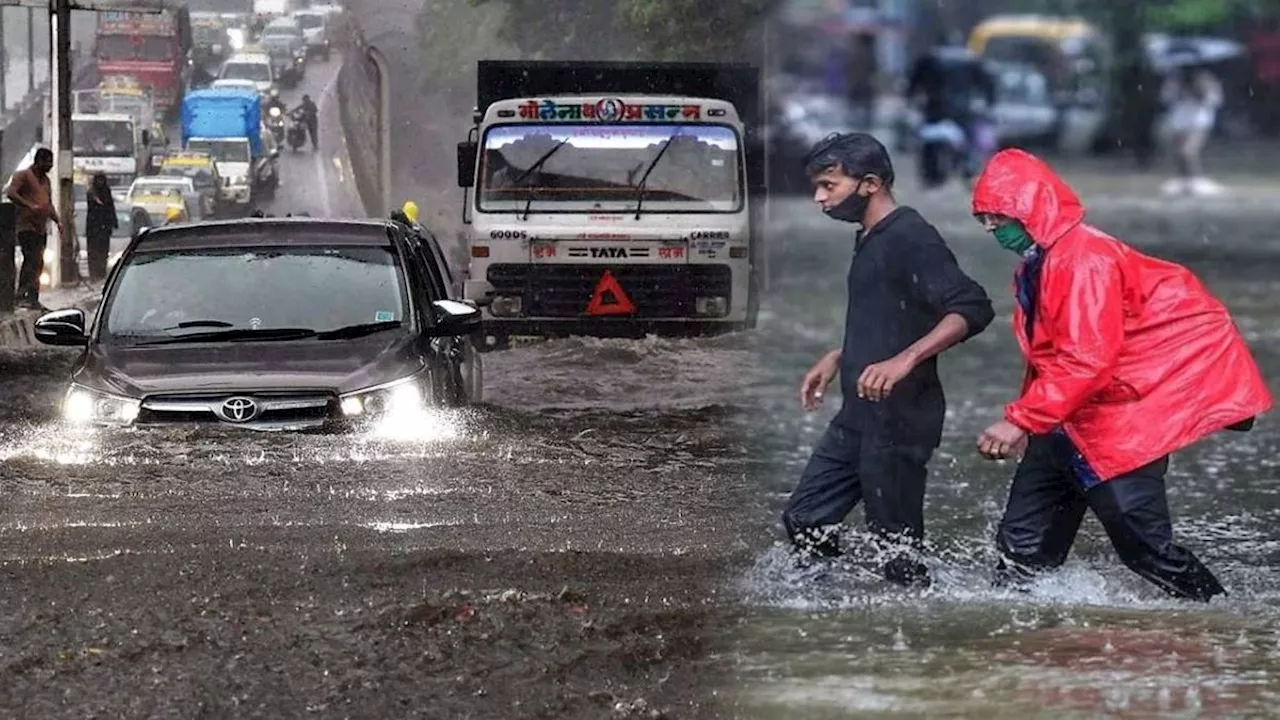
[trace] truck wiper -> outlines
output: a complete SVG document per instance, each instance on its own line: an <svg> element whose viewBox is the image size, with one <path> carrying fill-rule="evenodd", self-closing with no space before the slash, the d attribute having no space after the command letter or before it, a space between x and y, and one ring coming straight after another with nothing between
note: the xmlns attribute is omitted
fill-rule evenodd
<svg viewBox="0 0 1280 720"><path fill-rule="evenodd" d="M664 142L651 162L642 175L636 187L638 193L635 220L641 219L641 210L645 195L645 187L649 176L653 170L662 158L674 139L675 135L673 135Z"/></svg>
<svg viewBox="0 0 1280 720"><path fill-rule="evenodd" d="M566 138L560 141L546 152L527 168L513 181L512 185L517 188L522 187L522 183L533 173L540 169L546 161L562 147L570 141L571 136L567 136ZM522 214L522 219L527 220L529 215L532 203L535 197L534 193L530 192Z"/></svg>
<svg viewBox="0 0 1280 720"><path fill-rule="evenodd" d="M195 342L230 342L252 340L260 340L269 341L302 339L317 336L316 330L304 328L265 328L261 329L243 328L228 329L191 333L139 343L139 345L152 345L175 344Z"/></svg>
<svg viewBox="0 0 1280 720"><path fill-rule="evenodd" d="M332 330L317 333L315 337L320 340L353 339L392 329L397 329L403 326L402 321L384 321L346 326Z"/></svg>

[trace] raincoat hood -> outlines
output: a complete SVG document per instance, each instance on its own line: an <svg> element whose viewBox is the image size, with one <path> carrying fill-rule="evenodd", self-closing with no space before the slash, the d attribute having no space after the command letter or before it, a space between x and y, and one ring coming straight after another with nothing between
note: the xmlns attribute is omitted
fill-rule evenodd
<svg viewBox="0 0 1280 720"><path fill-rule="evenodd" d="M973 213L999 214L1019 220L1037 244L1047 249L1084 220L1085 211L1078 196L1048 165L1038 158L1022 150L1010 149L996 153L984 168L975 185L972 202Z"/></svg>

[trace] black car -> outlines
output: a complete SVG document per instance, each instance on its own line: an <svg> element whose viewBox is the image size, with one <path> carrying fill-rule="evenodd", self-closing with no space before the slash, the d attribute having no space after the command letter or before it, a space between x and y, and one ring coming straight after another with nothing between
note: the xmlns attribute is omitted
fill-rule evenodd
<svg viewBox="0 0 1280 720"><path fill-rule="evenodd" d="M481 400L480 360L470 338L481 326L478 308L457 298L442 253L423 233L393 221L284 218L219 221L150 229L135 238L109 273L99 311L89 329L82 309L59 310L43 316L35 324L35 336L44 344L85 347L73 368L62 414L68 421L82 423L136 426L205 423L273 430L342 429L434 406L461 406Z"/></svg>

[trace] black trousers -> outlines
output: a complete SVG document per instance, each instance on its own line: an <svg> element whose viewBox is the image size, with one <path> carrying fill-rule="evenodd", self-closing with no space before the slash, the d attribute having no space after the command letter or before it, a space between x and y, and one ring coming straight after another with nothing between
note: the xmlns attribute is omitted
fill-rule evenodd
<svg viewBox="0 0 1280 720"><path fill-rule="evenodd" d="M783 513L783 523L794 546L805 555L830 556L839 555L839 535L836 528L860 501L864 503L868 529L887 547L906 545L917 549L924 537L923 507L928 463L933 448L901 444L832 424L817 444ZM902 553L888 560L883 569L886 579L906 585L927 582L927 573L923 565L910 558L910 553Z"/></svg>
<svg viewBox="0 0 1280 720"><path fill-rule="evenodd" d="M111 228L95 228L88 232L87 245L88 264L90 280L95 281L103 280L106 274L111 235Z"/></svg>
<svg viewBox="0 0 1280 720"><path fill-rule="evenodd" d="M47 236L42 233L25 231L17 233L18 242L22 252L23 260L18 274L17 295L16 299L18 303L35 305L39 300L40 284L40 277L44 268L44 255L47 244Z"/></svg>
<svg viewBox="0 0 1280 720"><path fill-rule="evenodd" d="M1101 522L1123 564L1174 597L1204 601L1225 591L1217 579L1191 552L1174 543L1165 485L1168 457L1085 490L1072 473L1070 461L1075 449L1068 438L1048 434L1031 437L1026 453L1015 473L1006 509L997 532L997 546L1004 558L997 569L997 584L1022 584L1038 572L1054 569L1064 564L1087 509L1092 509Z"/></svg>

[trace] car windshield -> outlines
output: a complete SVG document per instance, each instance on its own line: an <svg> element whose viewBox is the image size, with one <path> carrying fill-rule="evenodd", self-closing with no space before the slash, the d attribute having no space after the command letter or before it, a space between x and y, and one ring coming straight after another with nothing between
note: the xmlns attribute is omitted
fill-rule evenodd
<svg viewBox="0 0 1280 720"><path fill-rule="evenodd" d="M110 61L161 61L174 59L176 50L175 39L168 37L153 37L122 35L104 35L97 38L95 55L98 59Z"/></svg>
<svg viewBox="0 0 1280 720"><path fill-rule="evenodd" d="M269 65L265 63L252 63L239 62L225 64L218 79L238 79L256 82L267 82L271 80L270 69Z"/></svg>
<svg viewBox="0 0 1280 720"><path fill-rule="evenodd" d="M188 143L188 150L208 153L215 162L247 163L251 162L251 155L249 143L242 141L193 140Z"/></svg>
<svg viewBox="0 0 1280 720"><path fill-rule="evenodd" d="M206 45L221 44L227 41L226 28L215 26L202 25L200 26L194 26L192 30L194 42L198 45Z"/></svg>
<svg viewBox="0 0 1280 720"><path fill-rule="evenodd" d="M197 189L206 189L214 187L214 180L211 165L199 165L187 163L163 165L159 175L165 176L190 178Z"/></svg>
<svg viewBox="0 0 1280 720"><path fill-rule="evenodd" d="M275 329L305 329L323 332L373 323L404 322L410 310L400 266L390 247L360 246L296 246L292 247L223 248L141 252L128 258L106 306L102 337L104 342L138 342L177 338L185 334L227 330L264 331Z"/></svg>
<svg viewBox="0 0 1280 720"><path fill-rule="evenodd" d="M132 123L124 121L86 120L73 121L73 152L76 156L89 157L133 157L135 148Z"/></svg>
<svg viewBox="0 0 1280 720"><path fill-rule="evenodd" d="M163 197L174 199L181 199L182 193L185 188L185 183L179 182L150 181L143 183L135 183L129 197L135 201L140 198Z"/></svg>
<svg viewBox="0 0 1280 720"><path fill-rule="evenodd" d="M324 23L322 16L308 14L297 16L298 24L304 29L312 29L322 27Z"/></svg>
<svg viewBox="0 0 1280 720"><path fill-rule="evenodd" d="M624 211L637 205L639 183L644 179L644 208L657 212L736 212L742 205L742 185L737 132L726 126L704 124L528 124L496 126L485 132L478 206L482 211L497 212L521 209L533 198L531 208L539 212ZM527 172L542 158L541 166Z"/></svg>

